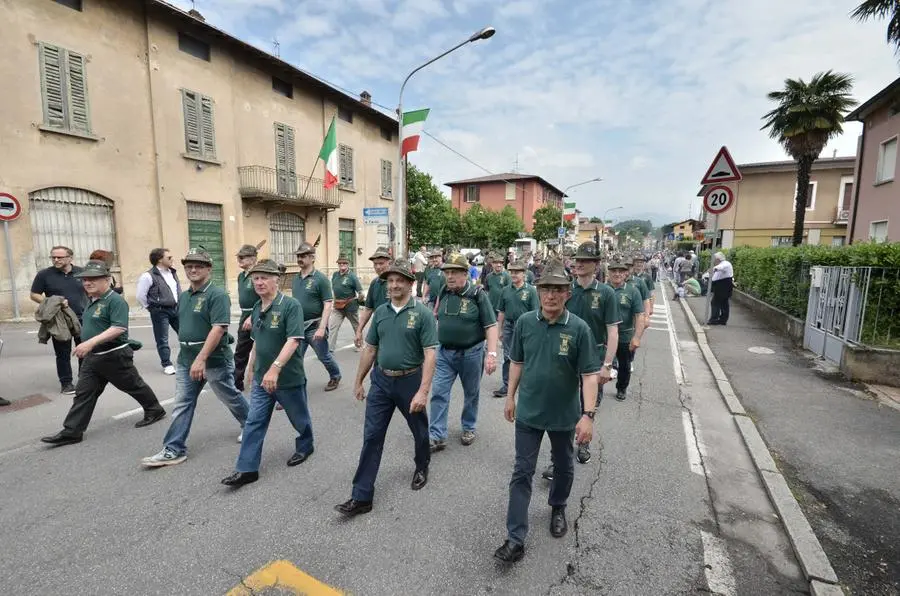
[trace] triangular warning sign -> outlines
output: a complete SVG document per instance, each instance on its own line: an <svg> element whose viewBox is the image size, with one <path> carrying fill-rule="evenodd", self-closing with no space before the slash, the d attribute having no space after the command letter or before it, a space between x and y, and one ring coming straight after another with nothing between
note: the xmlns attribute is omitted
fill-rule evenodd
<svg viewBox="0 0 900 596"><path fill-rule="evenodd" d="M722 146L700 183L704 185L718 183L738 181L742 179L742 175L735 164L727 148Z"/></svg>

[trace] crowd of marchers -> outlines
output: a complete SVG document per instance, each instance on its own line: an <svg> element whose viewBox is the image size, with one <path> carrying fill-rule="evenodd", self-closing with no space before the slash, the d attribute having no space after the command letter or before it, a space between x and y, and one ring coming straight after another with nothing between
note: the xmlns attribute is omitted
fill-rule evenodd
<svg viewBox="0 0 900 596"><path fill-rule="evenodd" d="M482 376L500 370L501 381L492 397L504 400L504 416L515 428L515 458L509 488L506 540L493 556L507 563L523 557L533 479L543 436L549 437L551 456L542 476L549 480L550 532L555 538L567 534L566 506L574 477L574 463L589 463L594 418L606 384L615 381L615 399L626 401L634 360L653 311L660 256L605 259L594 243L586 242L567 259L489 254L482 270L474 270L472 259L458 252L420 251L410 259L394 258L382 247L369 257L376 274L365 293L345 254L330 279L316 267L316 247L303 242L295 254L299 270L292 280L290 297L282 291L286 267L269 259L259 259L257 246L244 245L236 255L239 268L237 299L241 314L234 337L231 332L231 296L212 282L213 259L202 247L192 248L181 260L186 287L179 278L170 251L155 248L150 254L151 269L138 280L137 300L149 310L162 371L175 376L175 398L169 427L160 450L140 461L147 468L173 466L187 460L189 434L200 393L207 385L237 421L240 445L233 472L221 482L235 488L258 480L263 444L274 409L282 409L297 433L287 466L301 465L315 453L313 423L308 401L304 354L310 346L330 376L323 391L337 390L343 375L333 354L342 321L350 321L360 353L353 388L354 398L366 401L362 446L349 500L334 508L348 518L371 511L386 433L395 408L405 418L414 440L413 491L427 486L432 455L449 448L448 412L452 387L459 378L463 393L459 440L464 447L476 442ZM138 428L163 420L167 413L134 364L133 353L142 346L128 334L130 309L110 271L110 256L100 255L77 268L70 248L59 246L51 251L52 266L38 273L31 291L43 321L41 338L52 339L62 391L75 397L60 432L41 440L56 447L82 442L99 397L109 383L134 398L145 411ZM179 345L174 362L168 342L169 327L177 332ZM79 359L77 378L73 384L71 352Z"/></svg>

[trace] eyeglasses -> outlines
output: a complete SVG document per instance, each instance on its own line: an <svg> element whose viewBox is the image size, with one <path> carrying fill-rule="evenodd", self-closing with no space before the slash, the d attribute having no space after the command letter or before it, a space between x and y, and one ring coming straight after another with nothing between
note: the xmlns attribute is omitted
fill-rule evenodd
<svg viewBox="0 0 900 596"><path fill-rule="evenodd" d="M55 256L51 255L49 258L52 260L62 260L66 259L71 258L71 257L67 255L65 256Z"/></svg>

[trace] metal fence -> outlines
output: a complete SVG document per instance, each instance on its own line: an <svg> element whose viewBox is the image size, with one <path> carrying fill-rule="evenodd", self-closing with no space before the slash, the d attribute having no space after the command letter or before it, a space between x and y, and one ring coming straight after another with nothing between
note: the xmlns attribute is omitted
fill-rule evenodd
<svg viewBox="0 0 900 596"><path fill-rule="evenodd" d="M239 188L242 198L259 198L273 200L279 200L304 205L326 207L341 207L341 198L337 186L325 190L323 180L286 172L263 166L238 166Z"/></svg>

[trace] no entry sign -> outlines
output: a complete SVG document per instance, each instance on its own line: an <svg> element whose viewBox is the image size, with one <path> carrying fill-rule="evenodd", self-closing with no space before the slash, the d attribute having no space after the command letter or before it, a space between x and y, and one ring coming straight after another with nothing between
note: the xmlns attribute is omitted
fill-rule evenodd
<svg viewBox="0 0 900 596"><path fill-rule="evenodd" d="M13 195L6 193L0 193L0 221L12 221L18 218L21 214L21 205L18 200Z"/></svg>

